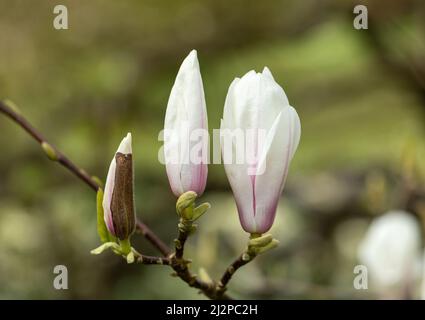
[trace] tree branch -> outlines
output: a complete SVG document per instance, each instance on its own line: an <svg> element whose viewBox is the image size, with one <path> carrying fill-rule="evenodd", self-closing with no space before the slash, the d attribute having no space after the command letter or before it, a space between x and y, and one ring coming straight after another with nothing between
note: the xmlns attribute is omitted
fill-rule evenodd
<svg viewBox="0 0 425 320"><path fill-rule="evenodd" d="M190 271L188 265L191 262L183 259L184 247L186 241L189 235L189 230L184 228L179 228L178 240L176 238L176 252L172 254L172 251L148 226L138 219L136 225L137 231L143 235L146 239L162 253L164 257L147 256L137 253L135 257L138 263L153 265L170 265L177 275L190 286L198 289L210 299L225 299L227 300L232 299L222 291L218 291L218 286L214 281L208 282L202 280ZM85 171L77 166L67 157L55 147L46 140L44 136L25 119L13 104L0 101L0 111L7 116L27 132L32 138L38 142L50 159L59 163L77 177L88 185L94 191L96 191L101 187L99 183Z"/></svg>
<svg viewBox="0 0 425 320"><path fill-rule="evenodd" d="M178 259L183 259L184 251L184 247L187 239L189 235L189 232L191 225L185 225L184 219L180 219L180 222L178 226L178 235L177 239L174 240L175 246L175 258Z"/></svg>
<svg viewBox="0 0 425 320"><path fill-rule="evenodd" d="M88 185L92 190L97 191L100 186L97 181L84 170L75 165L71 160L46 140L42 134L29 123L22 115L13 104L0 101L0 111L21 127L35 140L40 144L51 160L59 162L64 167ZM165 256L170 255L172 251L149 227L138 219L136 225L139 232L155 247Z"/></svg>
<svg viewBox="0 0 425 320"><path fill-rule="evenodd" d="M170 265L172 260L166 257L148 256L147 255L137 254L136 257L136 262L139 263L149 265Z"/></svg>
<svg viewBox="0 0 425 320"><path fill-rule="evenodd" d="M253 258L252 258L245 260L243 258L244 254L241 254L226 270L222 276L220 280L220 284L219 285L223 288L225 288L231 279L234 273L241 267L250 262Z"/></svg>
<svg viewBox="0 0 425 320"><path fill-rule="evenodd" d="M218 294L219 296L223 295L226 290L227 290L227 286L233 276L237 270L251 261L255 258L255 255L250 255L246 252L244 252L235 260L233 262L225 271L222 276L218 284L218 290L217 288Z"/></svg>

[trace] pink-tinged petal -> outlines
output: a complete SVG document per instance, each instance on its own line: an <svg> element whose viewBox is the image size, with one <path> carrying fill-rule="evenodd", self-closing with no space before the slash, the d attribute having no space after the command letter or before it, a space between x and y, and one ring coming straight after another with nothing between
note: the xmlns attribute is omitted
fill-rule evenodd
<svg viewBox="0 0 425 320"><path fill-rule="evenodd" d="M204 130L197 130L193 131L193 140L191 144L190 156L191 160L190 167L190 185L187 190L197 192L198 196L202 195L205 189L208 172L208 159L209 139L208 132L206 128L201 128Z"/></svg>
<svg viewBox="0 0 425 320"><path fill-rule="evenodd" d="M182 167L178 164L174 164L170 163L166 165L166 171L169 183L172 191L175 196L178 197L182 194L184 193L183 190L180 179L180 167Z"/></svg>
<svg viewBox="0 0 425 320"><path fill-rule="evenodd" d="M206 185L206 179L208 171L208 167L207 164L200 164L196 165L192 165L191 168L192 173L191 176L191 184L188 190L196 192L199 195L197 196L202 195L205 189Z"/></svg>
<svg viewBox="0 0 425 320"><path fill-rule="evenodd" d="M269 132L258 168L258 174L256 178L255 192L256 198L256 206L255 219L258 233L263 233L269 230L273 224L278 203L288 171L292 155L292 148L295 131L295 125L290 107L286 107L279 116Z"/></svg>
<svg viewBox="0 0 425 320"><path fill-rule="evenodd" d="M229 154L235 146L235 141L233 141L232 148L225 147L222 141L222 153L225 171L235 199L238 211L239 218L243 229L247 232L255 232L255 226L253 200L253 190L251 178L248 174L248 166L245 164L237 164L234 157L232 162L226 163L226 159L230 159L235 155ZM228 128L225 125L224 119L222 120L220 129L223 135ZM221 139L231 139L225 135Z"/></svg>
<svg viewBox="0 0 425 320"><path fill-rule="evenodd" d="M115 179L115 171L116 167L115 156L114 156L109 167L109 168L106 180L103 201L104 219L107 229L108 227L109 232L115 236L115 233L113 224L112 213L110 208L112 199L112 194L114 189Z"/></svg>
<svg viewBox="0 0 425 320"><path fill-rule="evenodd" d="M276 83L269 69L265 67L262 73L249 72L240 79L235 79L229 88L223 112L222 129L238 129L244 132L247 145L254 153L244 149L245 164L235 164L236 158L242 153L235 145L229 149L222 146L222 152L225 169L237 203L239 215L243 229L251 233L263 233L270 229L273 223L279 198L286 178L290 162L294 154L300 139L300 122L295 110L290 106L284 90ZM250 141L248 134L251 129L255 133ZM249 155L255 159L245 158ZM229 164L229 158L234 162Z"/></svg>

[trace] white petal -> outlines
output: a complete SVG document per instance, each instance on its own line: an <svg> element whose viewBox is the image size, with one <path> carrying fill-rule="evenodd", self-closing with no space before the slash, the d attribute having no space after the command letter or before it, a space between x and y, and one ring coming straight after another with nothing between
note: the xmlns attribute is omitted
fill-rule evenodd
<svg viewBox="0 0 425 320"><path fill-rule="evenodd" d="M113 224L112 217L112 213L110 207L112 199L113 190L114 190L115 177L116 163L115 156L114 156L109 167L105 185L104 195L102 203L104 212L104 220L107 227L110 232L110 233L115 234Z"/></svg>
<svg viewBox="0 0 425 320"><path fill-rule="evenodd" d="M262 73L263 75L268 77L272 80L274 81L274 78L271 72L267 66L265 66Z"/></svg>
<svg viewBox="0 0 425 320"><path fill-rule="evenodd" d="M236 164L225 164L225 168L238 205L238 209L244 229L249 232L263 232L268 230L274 218L276 206L284 184L290 162L298 145L300 137L300 122L295 110L290 106L285 93L281 86L276 83L269 69L266 66L261 74L251 70L240 79L235 79L230 86L226 99L223 115L222 128L241 129L247 135L249 130L254 133L254 140L247 143L255 148L262 141L258 141L262 137L266 137L264 145L257 153L257 165L262 164L265 170L264 174L251 176L248 172L247 158L244 165ZM237 151L234 145L231 156L224 154L230 150L223 151L223 160L231 158L235 161ZM257 168L257 174L261 171ZM255 215L254 221L251 215Z"/></svg>
<svg viewBox="0 0 425 320"><path fill-rule="evenodd" d="M277 118L269 132L264 147L257 169L257 173L255 187L255 199L256 207L255 218L258 228L263 232L268 230L273 222L279 198L283 189L292 156L292 150L294 131L294 123L291 114L290 108L286 107Z"/></svg>
<svg viewBox="0 0 425 320"><path fill-rule="evenodd" d="M128 154L132 154L132 138L131 133L128 133L126 137L122 140L118 148L117 153Z"/></svg>
<svg viewBox="0 0 425 320"><path fill-rule="evenodd" d="M236 155L232 154L228 155L227 152L235 151L235 147L230 149L224 148L222 143L222 154L223 158L232 157L233 161L232 163L224 163L224 168L236 201L239 217L244 230L248 232L255 232L255 224L253 208L253 191L251 178L248 173L246 164L237 164L235 160ZM225 126L225 121L222 119L220 130L231 129Z"/></svg>
<svg viewBox="0 0 425 320"><path fill-rule="evenodd" d="M301 126L300 119L297 112L296 111L292 106L289 106L290 112L291 120L293 123L293 127L292 125L293 131L293 135L292 133L293 140L291 146L291 159L292 159L298 147L300 141L301 131Z"/></svg>
<svg viewBox="0 0 425 320"><path fill-rule="evenodd" d="M193 165L189 157L189 153L196 141L189 141L190 134L193 130L200 129L208 130L207 116L205 98L202 80L196 51L192 50L182 63L169 97L165 119L164 128L172 133L165 136L164 143L166 168L171 187L174 193L178 195L193 187L195 181L202 184L205 181L200 181L199 176L200 171L199 166Z"/></svg>

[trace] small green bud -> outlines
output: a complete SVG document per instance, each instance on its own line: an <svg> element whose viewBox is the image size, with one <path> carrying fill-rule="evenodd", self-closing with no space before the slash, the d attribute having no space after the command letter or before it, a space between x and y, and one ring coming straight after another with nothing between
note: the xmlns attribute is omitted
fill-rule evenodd
<svg viewBox="0 0 425 320"><path fill-rule="evenodd" d="M190 220L193 216L194 206L197 195L196 193L192 191L188 191L188 192L183 193L178 199L176 203L176 210L179 216L183 219Z"/></svg>
<svg viewBox="0 0 425 320"><path fill-rule="evenodd" d="M272 235L271 234L267 234L254 238L250 239L249 242L248 246L255 247L262 247L270 243L273 239Z"/></svg>
<svg viewBox="0 0 425 320"><path fill-rule="evenodd" d="M279 243L280 242L276 239L273 239L271 242L266 245L262 247L259 247L254 249L256 253L257 254L261 254L273 249L277 247Z"/></svg>
<svg viewBox="0 0 425 320"><path fill-rule="evenodd" d="M58 161L59 158L55 149L48 143L44 141L44 142L41 143L41 146L43 150L49 159L53 161Z"/></svg>

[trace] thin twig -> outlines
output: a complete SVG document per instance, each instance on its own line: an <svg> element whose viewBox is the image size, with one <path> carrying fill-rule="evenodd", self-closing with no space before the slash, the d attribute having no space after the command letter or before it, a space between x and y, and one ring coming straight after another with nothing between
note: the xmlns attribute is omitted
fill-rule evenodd
<svg viewBox="0 0 425 320"><path fill-rule="evenodd" d="M221 278L218 285L218 290L219 296L225 292L227 288L227 286L232 277L237 270L251 261L255 258L255 255L251 255L246 252L244 252L227 268L226 269Z"/></svg>
<svg viewBox="0 0 425 320"><path fill-rule="evenodd" d="M136 256L136 262L149 265L170 265L172 260L166 257L149 256L145 255L139 254L137 255Z"/></svg>
<svg viewBox="0 0 425 320"><path fill-rule="evenodd" d="M186 224L188 223L181 219L179 224L178 227L178 235L177 239L174 240L175 246L175 258L178 259L183 259L184 251L184 247L187 239L189 235L189 231L191 226L191 224Z"/></svg>
<svg viewBox="0 0 425 320"><path fill-rule="evenodd" d="M178 276L190 286L201 290L203 294L204 294L211 299L218 299L217 285L213 281L209 282L203 281L196 275L192 273L189 268L190 261L184 259L184 250L186 242L190 234L190 230L197 227L190 222L181 218L178 227L178 234L177 239L174 240L175 244L175 253L171 256L172 260L172 264L171 265L177 276ZM220 299L230 300L231 298L226 295L222 295L220 292Z"/></svg>
<svg viewBox="0 0 425 320"><path fill-rule="evenodd" d="M54 150L57 157L57 161L92 188L95 192L100 187L95 180L94 180L83 170L79 168L57 149L47 142L47 141L40 132L37 131L23 116L0 100L0 111L6 115L22 128L32 137L41 144L48 143Z"/></svg>
<svg viewBox="0 0 425 320"><path fill-rule="evenodd" d="M22 128L41 145L44 143L51 147L55 156L55 160L88 185L92 190L97 191L100 186L94 179L83 170L77 166L67 157L55 147L45 139L43 135L28 122L19 112L2 101L0 101L0 111L11 119ZM138 219L136 225L141 234L155 247L165 256L170 255L172 251L149 227Z"/></svg>

